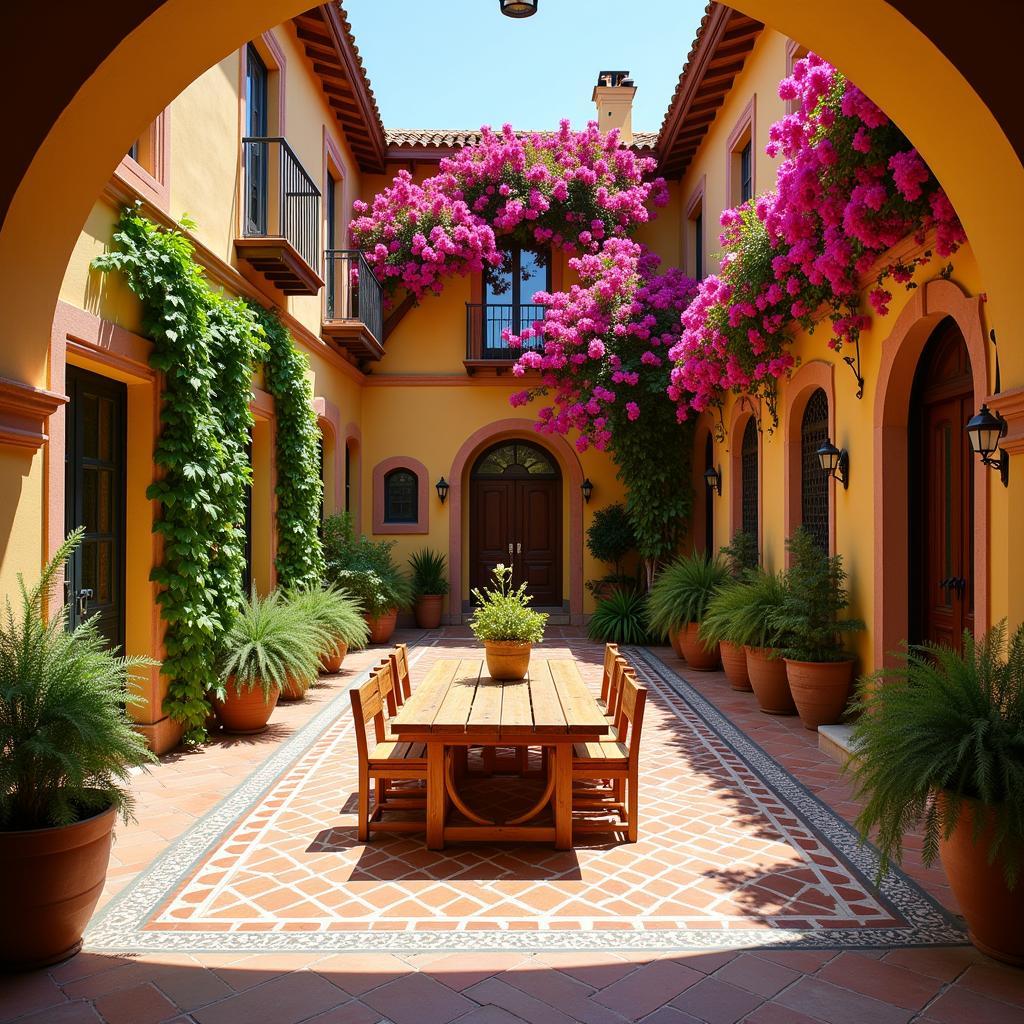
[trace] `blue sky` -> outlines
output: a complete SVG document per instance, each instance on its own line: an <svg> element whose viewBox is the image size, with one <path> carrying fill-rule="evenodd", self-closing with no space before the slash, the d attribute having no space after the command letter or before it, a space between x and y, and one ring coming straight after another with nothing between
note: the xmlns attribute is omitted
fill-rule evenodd
<svg viewBox="0 0 1024 1024"><path fill-rule="evenodd" d="M530 19L516 21L500 15L498 0L342 0L387 128L474 128L511 121L518 129L551 128L564 116L580 127L595 114L590 93L600 70L629 69L638 87L633 115L633 130L656 131L660 125L705 6L704 0L540 0L538 12Z"/></svg>

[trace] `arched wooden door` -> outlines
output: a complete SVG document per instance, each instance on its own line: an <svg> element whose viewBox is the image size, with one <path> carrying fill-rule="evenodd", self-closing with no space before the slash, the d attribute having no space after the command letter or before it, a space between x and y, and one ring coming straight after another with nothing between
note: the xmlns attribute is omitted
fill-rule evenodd
<svg viewBox="0 0 1024 1024"><path fill-rule="evenodd" d="M922 354L915 377L910 410L909 552L910 558L910 641L930 641L961 649L963 631L974 629L973 459L964 427L973 410L973 381L968 351L962 334L953 319L946 319L935 329Z"/></svg>
<svg viewBox="0 0 1024 1024"><path fill-rule="evenodd" d="M470 583L472 588L489 585L493 568L498 564L512 565L515 585L525 581L536 606L553 607L562 604L561 475L554 459L540 447L525 441L508 441L492 446L478 458L471 472L470 485Z"/></svg>

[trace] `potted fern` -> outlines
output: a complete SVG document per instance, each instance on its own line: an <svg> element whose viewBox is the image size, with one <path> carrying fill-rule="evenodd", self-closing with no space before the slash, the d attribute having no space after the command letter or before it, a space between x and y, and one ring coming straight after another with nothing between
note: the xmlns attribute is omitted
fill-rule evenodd
<svg viewBox="0 0 1024 1024"><path fill-rule="evenodd" d="M641 645L648 642L647 619L647 597L637 590L613 590L608 596L598 601L588 625L588 635L590 639L624 645Z"/></svg>
<svg viewBox="0 0 1024 1024"><path fill-rule="evenodd" d="M862 680L854 707L858 715L852 730L858 756L850 763L858 796L866 801L857 823L863 837L874 836L881 855L878 874L884 874L890 862L901 863L904 835L923 825L922 860L929 866L939 856L975 946L989 955L1019 965L1024 964L1024 774L1024 624L1016 629L1007 648L1005 620L977 640L965 631L962 654L938 645L911 646L900 654L896 666Z"/></svg>
<svg viewBox="0 0 1024 1024"><path fill-rule="evenodd" d="M699 628L699 637L709 649L718 644L724 672L734 690L750 692L752 688L750 683L744 646L744 640L748 631L740 628L740 616L744 616L749 599L750 581L741 579L727 581L712 595Z"/></svg>
<svg viewBox="0 0 1024 1024"><path fill-rule="evenodd" d="M221 668L222 685L213 699L217 714L225 730L230 733L249 734L263 732L284 688L298 689L300 696L317 677L320 652L325 644L324 634L301 605L289 601L276 590L263 599L254 592L238 611L224 637L225 654Z"/></svg>
<svg viewBox="0 0 1024 1024"><path fill-rule="evenodd" d="M19 574L17 611L6 599L0 635L0 905L4 908L5 926L0 929L0 968L22 970L59 962L75 954L104 885L115 818L131 819L130 770L156 760L132 725L125 708L140 702L132 691L133 669L156 664L148 659L115 657L91 619L69 631L66 606L46 619L40 611L60 590L64 565L81 539L81 529L71 534L45 568L37 585L29 591Z"/></svg>
<svg viewBox="0 0 1024 1024"><path fill-rule="evenodd" d="M441 624L443 598L450 590L447 577L446 560L444 554L428 549L422 549L411 556L409 561L412 572L412 587L414 599L414 613L417 626L422 629L435 629Z"/></svg>
<svg viewBox="0 0 1024 1024"><path fill-rule="evenodd" d="M695 553L688 556L679 557L664 568L655 580L648 599L648 616L650 629L654 635L669 638L680 657L684 657L690 667L699 671L712 671L719 666L719 653L717 644L708 647L699 637L699 627L712 596L729 578L728 567L719 557L707 558L703 554Z"/></svg>
<svg viewBox="0 0 1024 1024"><path fill-rule="evenodd" d="M728 598L723 606L718 600L726 589L735 590L727 586L712 598L701 632L702 637L706 643L718 642L723 669L733 689L747 692L751 690L743 645L731 640L727 626L728 614ZM726 562L734 580L740 581L759 566L759 553L756 539L753 534L743 531L737 531L729 545L723 546L720 553ZM712 626L706 621L709 617L715 620Z"/></svg>
<svg viewBox="0 0 1024 1024"><path fill-rule="evenodd" d="M338 672L348 651L365 647L368 640L369 630L357 601L332 584L324 588L313 588L298 592L289 598L323 634L323 643L320 652L320 671L326 674L334 674Z"/></svg>
<svg viewBox="0 0 1024 1024"><path fill-rule="evenodd" d="M808 531L801 526L787 542L792 564L785 574L786 586L782 601L770 616L773 627L787 638L782 653L785 660L787 678L801 721L807 729L816 730L819 725L838 723L841 719L850 695L854 662L842 643L842 634L866 628L860 620L839 617L849 602L841 556L830 556L821 549Z"/></svg>
<svg viewBox="0 0 1024 1024"><path fill-rule="evenodd" d="M489 589L474 589L472 593L478 603L470 623L471 632L484 644L488 671L492 679L500 681L518 680L524 678L529 666L532 644L542 642L548 615L528 608L533 597L526 593L526 583L514 589L511 582L512 568L499 564L493 570L493 586Z"/></svg>

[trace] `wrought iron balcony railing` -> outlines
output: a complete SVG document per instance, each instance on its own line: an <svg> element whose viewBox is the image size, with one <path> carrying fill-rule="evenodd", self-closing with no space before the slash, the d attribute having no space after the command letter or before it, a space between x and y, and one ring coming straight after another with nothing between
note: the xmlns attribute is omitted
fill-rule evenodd
<svg viewBox="0 0 1024 1024"><path fill-rule="evenodd" d="M325 321L360 321L379 344L383 341L383 289L361 251L334 249L325 251L325 268L326 292Z"/></svg>
<svg viewBox="0 0 1024 1024"><path fill-rule="evenodd" d="M467 337L466 358L467 364L485 362L514 362L524 350L543 349L543 341L539 338L528 339L521 348L512 348L502 336L506 330L513 334L517 334L544 318L546 307L533 304L518 304L466 303Z"/></svg>

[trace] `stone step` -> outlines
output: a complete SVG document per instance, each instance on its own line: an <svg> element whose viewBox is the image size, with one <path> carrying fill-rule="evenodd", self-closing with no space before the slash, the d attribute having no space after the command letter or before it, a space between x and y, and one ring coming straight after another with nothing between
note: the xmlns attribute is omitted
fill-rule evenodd
<svg viewBox="0 0 1024 1024"><path fill-rule="evenodd" d="M823 725L818 728L818 743L819 749L841 764L846 764L851 758L856 756L856 748L852 739L852 726L842 724L840 725Z"/></svg>

